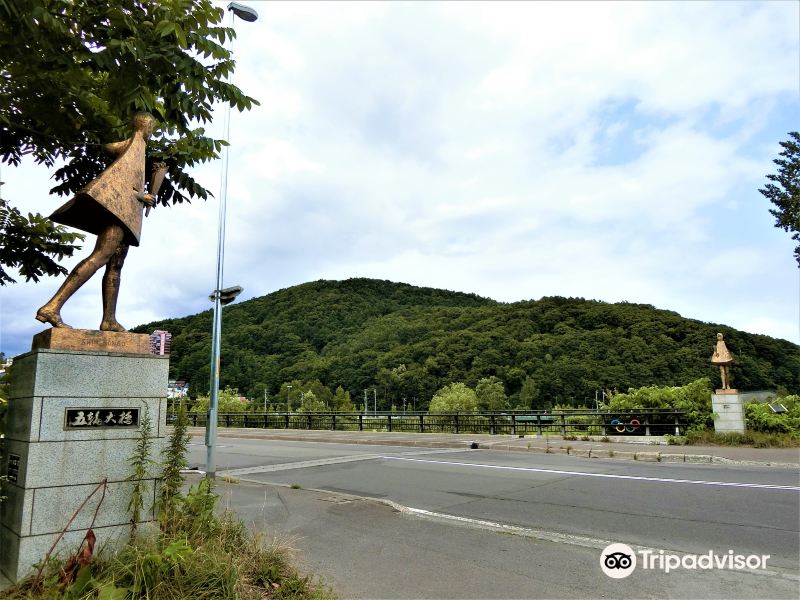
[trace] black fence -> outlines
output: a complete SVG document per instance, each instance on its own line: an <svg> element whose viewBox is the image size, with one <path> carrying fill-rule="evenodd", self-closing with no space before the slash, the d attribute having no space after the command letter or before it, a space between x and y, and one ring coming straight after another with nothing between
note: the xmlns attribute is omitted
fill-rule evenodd
<svg viewBox="0 0 800 600"><path fill-rule="evenodd" d="M396 413L387 412L367 413L322 412L318 413L230 413L218 414L218 426L248 428L391 432L440 433L479 433L521 435L530 434L577 435L599 435L603 436L622 435L634 436L657 435L679 435L686 430L682 411L653 409L609 412L578 410L571 411L451 413L433 414L418 412ZM205 427L207 414L189 413L189 425Z"/></svg>

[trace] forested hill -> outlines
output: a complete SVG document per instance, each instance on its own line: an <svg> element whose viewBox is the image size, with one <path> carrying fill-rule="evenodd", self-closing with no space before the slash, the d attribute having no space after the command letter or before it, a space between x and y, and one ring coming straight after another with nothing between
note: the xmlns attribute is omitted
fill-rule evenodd
<svg viewBox="0 0 800 600"><path fill-rule="evenodd" d="M319 380L332 390L340 385L358 400L366 389L377 388L379 408L417 397L417 408L424 408L437 389L456 380L473 387L482 377L495 376L503 381L512 405L543 406L547 403L583 403L595 397L595 390L625 390L646 385L682 385L705 375L718 385L718 370L709 363L717 331L721 331L737 362L733 368L733 386L745 390L786 388L789 392L800 393L800 346L785 341L681 317L676 313L645 305L553 297L507 304L473 295L369 279L310 282L224 308L221 385L237 387L243 395L261 398L265 389L273 398L285 383ZM210 310L193 316L151 323L135 328L139 333L162 329L172 332L171 377L188 380L192 395L208 391L212 315Z"/></svg>

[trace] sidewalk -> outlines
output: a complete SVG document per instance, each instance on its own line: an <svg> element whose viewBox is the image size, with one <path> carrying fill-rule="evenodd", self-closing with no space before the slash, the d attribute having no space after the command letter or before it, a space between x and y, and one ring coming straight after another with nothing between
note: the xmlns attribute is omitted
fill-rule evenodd
<svg viewBox="0 0 800 600"><path fill-rule="evenodd" d="M529 435L522 437L508 435L364 432L281 429L231 428L218 428L218 436L236 438L350 444L383 445L437 448L469 448L475 443L477 448L491 450L567 454L584 458L607 458L637 460L645 462L746 464L800 469L800 448L763 448L716 446L680 446L660 444L565 440L559 436L541 436ZM190 427L188 431L198 438L204 435L204 428Z"/></svg>

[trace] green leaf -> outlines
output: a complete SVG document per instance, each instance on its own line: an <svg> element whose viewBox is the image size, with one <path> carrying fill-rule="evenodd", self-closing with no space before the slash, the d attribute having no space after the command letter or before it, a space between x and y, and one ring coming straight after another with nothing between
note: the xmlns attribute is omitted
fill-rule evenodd
<svg viewBox="0 0 800 600"><path fill-rule="evenodd" d="M129 588L121 588L117 587L112 583L106 583L98 587L98 600L125 600L129 592Z"/></svg>

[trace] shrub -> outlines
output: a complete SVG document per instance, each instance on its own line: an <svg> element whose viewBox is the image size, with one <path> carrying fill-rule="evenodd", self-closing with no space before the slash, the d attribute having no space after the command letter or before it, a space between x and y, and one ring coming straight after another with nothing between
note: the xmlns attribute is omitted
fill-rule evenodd
<svg viewBox="0 0 800 600"><path fill-rule="evenodd" d="M800 395L780 397L779 402L789 410L785 413L773 413L768 404L764 403L749 403L744 405L747 430L769 433L789 433L800 436Z"/></svg>
<svg viewBox="0 0 800 600"><path fill-rule="evenodd" d="M711 384L709 378L702 378L681 387L671 387L649 386L636 389L631 389L626 393L613 395L608 404L609 410L646 409L667 409L685 411L684 419L689 430L702 430L713 427L713 420L711 398Z"/></svg>

